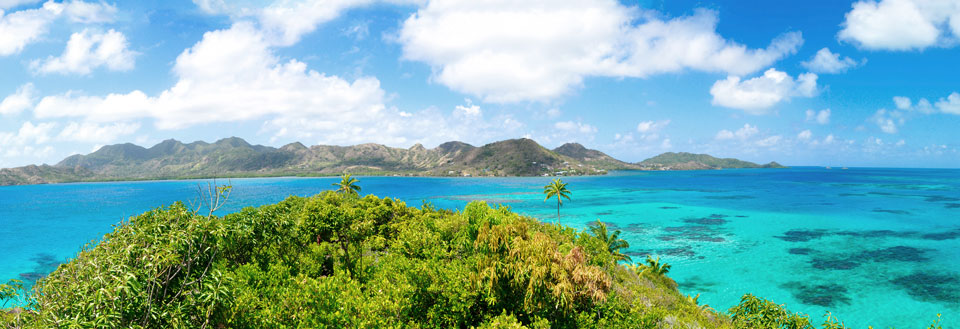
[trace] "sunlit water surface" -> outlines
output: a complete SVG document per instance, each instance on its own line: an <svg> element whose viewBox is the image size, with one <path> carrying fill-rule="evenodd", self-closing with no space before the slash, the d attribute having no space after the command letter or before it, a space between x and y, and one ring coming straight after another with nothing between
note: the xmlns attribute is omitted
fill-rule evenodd
<svg viewBox="0 0 960 329"><path fill-rule="evenodd" d="M944 328L960 327L960 170L898 169L851 169L795 168L780 170L736 170L672 172L621 172L599 177L565 177L574 197L561 208L561 223L581 228L598 219L621 231L631 246L627 253L639 262L648 253L662 256L673 267L670 273L685 294L701 294L699 301L721 311L730 308L745 292L763 296L820 320L827 309L853 327L925 328L939 313L944 313ZM58 264L74 256L83 244L100 237L123 219L180 200L195 200L198 181L95 183L0 187L0 281L19 279L30 282L55 269ZM360 177L363 193L398 198L415 207L427 201L439 207L461 209L473 199L508 205L515 211L550 222L556 221L555 202L544 202L541 190L550 178L434 178ZM225 212L247 207L275 203L290 195L309 196L330 188L339 178L268 178L231 180L235 190Z"/></svg>

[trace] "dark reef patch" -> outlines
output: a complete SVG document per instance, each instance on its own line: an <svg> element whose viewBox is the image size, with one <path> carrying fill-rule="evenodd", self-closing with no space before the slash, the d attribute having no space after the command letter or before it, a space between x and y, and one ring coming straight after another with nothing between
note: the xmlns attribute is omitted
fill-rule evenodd
<svg viewBox="0 0 960 329"><path fill-rule="evenodd" d="M859 193L841 193L837 195L843 197L858 197L867 196L867 194Z"/></svg>
<svg viewBox="0 0 960 329"><path fill-rule="evenodd" d="M960 203L947 203L949 204L945 204L945 208L950 209L960 209Z"/></svg>
<svg viewBox="0 0 960 329"><path fill-rule="evenodd" d="M925 198L925 201L930 202L953 202L960 201L960 198L942 196L938 195L933 195L935 196L929 196Z"/></svg>
<svg viewBox="0 0 960 329"><path fill-rule="evenodd" d="M705 280L699 276L693 276L688 279L678 282L678 287L683 291L689 293L697 293L707 291L714 291L714 287L718 283L714 282Z"/></svg>
<svg viewBox="0 0 960 329"><path fill-rule="evenodd" d="M661 209L670 210L674 209L678 209L681 207L671 206L662 206L658 208Z"/></svg>
<svg viewBox="0 0 960 329"><path fill-rule="evenodd" d="M930 261L930 258L926 255L929 250L906 246L896 246L875 250L870 250L842 255L836 255L824 257L812 257L809 262L813 268L824 270L848 270L856 268L868 262L886 263L891 262L906 262L921 263Z"/></svg>
<svg viewBox="0 0 960 329"><path fill-rule="evenodd" d="M734 217L739 218L747 218L750 216L742 215L737 215Z"/></svg>
<svg viewBox="0 0 960 329"><path fill-rule="evenodd" d="M834 307L842 305L846 305L850 303L851 299L848 295L848 290L843 286L836 284L819 284L811 285L800 282L789 282L780 286L790 291L796 299L805 304L810 305L814 305L826 307Z"/></svg>
<svg viewBox="0 0 960 329"><path fill-rule="evenodd" d="M960 229L956 229L952 231L943 232L939 233L934 233L922 234L921 238L929 240L934 240L938 241L947 240L957 239L960 235Z"/></svg>
<svg viewBox="0 0 960 329"><path fill-rule="evenodd" d="M712 227L703 225L684 225L686 226L671 227L667 227L662 230L671 233L658 236L657 238L663 241L686 240L708 242L722 242L726 241L717 230Z"/></svg>
<svg viewBox="0 0 960 329"><path fill-rule="evenodd" d="M632 223L627 225L625 229L626 232L637 233L641 234L646 233L649 229L643 225L638 223Z"/></svg>
<svg viewBox="0 0 960 329"><path fill-rule="evenodd" d="M836 259L824 258L815 258L810 260L810 263L814 268L822 270L850 270L860 266L862 264L849 258L840 258Z"/></svg>
<svg viewBox="0 0 960 329"><path fill-rule="evenodd" d="M675 256L692 258L696 256L696 254L691 246L680 246L682 247L662 249L658 253L669 256Z"/></svg>
<svg viewBox="0 0 960 329"><path fill-rule="evenodd" d="M928 250L905 246L896 246L878 250L870 251L865 251L856 256L857 258L868 259L877 262L892 262L896 261L901 262L925 262L931 260L925 255Z"/></svg>
<svg viewBox="0 0 960 329"><path fill-rule="evenodd" d="M810 248L791 248L787 250L789 254L798 255L808 255L814 252L814 250Z"/></svg>
<svg viewBox="0 0 960 329"><path fill-rule="evenodd" d="M870 230L866 231L841 231L834 233L837 235L858 237L865 238L875 238L898 237L908 237L915 236L918 232L910 231L903 231L881 230Z"/></svg>
<svg viewBox="0 0 960 329"><path fill-rule="evenodd" d="M905 290L912 297L920 301L933 302L948 304L955 304L960 298L960 278L955 274L931 273L917 272L913 274L899 277L891 281L891 283Z"/></svg>
<svg viewBox="0 0 960 329"><path fill-rule="evenodd" d="M755 197L747 195L735 195L731 196L709 196L703 197L707 199L724 200L740 200L751 199L755 199Z"/></svg>
<svg viewBox="0 0 960 329"><path fill-rule="evenodd" d="M684 218L683 221L688 224L707 225L723 225L728 221L722 218L724 217L716 217L710 216L712 217L692 218Z"/></svg>
<svg viewBox="0 0 960 329"><path fill-rule="evenodd" d="M597 225L601 223L605 224L609 232L620 230L620 226L618 224L610 222L598 221L592 221L587 223L589 224L587 225Z"/></svg>
<svg viewBox="0 0 960 329"><path fill-rule="evenodd" d="M901 215L908 215L912 214L910 212L905 210L887 209L878 209L880 208L872 210L873 212L882 213L887 213Z"/></svg>
<svg viewBox="0 0 960 329"><path fill-rule="evenodd" d="M43 253L39 253L30 258L31 261L36 262L34 267L31 272L18 273L21 280L28 285L32 285L36 281L46 276L50 273L57 269L57 267L62 263L56 257L50 254Z"/></svg>
<svg viewBox="0 0 960 329"><path fill-rule="evenodd" d="M775 236L775 238L790 242L805 242L813 240L822 238L828 234L827 230L820 229L812 230L795 229L786 232L781 236Z"/></svg>
<svg viewBox="0 0 960 329"><path fill-rule="evenodd" d="M613 212L611 211L604 211L600 212L597 212L596 215L599 216L608 216L613 214Z"/></svg>

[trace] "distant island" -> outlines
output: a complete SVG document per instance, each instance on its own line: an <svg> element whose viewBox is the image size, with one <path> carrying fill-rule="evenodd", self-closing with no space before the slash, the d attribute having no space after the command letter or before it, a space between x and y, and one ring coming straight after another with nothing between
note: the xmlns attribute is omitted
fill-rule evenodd
<svg viewBox="0 0 960 329"><path fill-rule="evenodd" d="M231 137L212 143L199 141L187 144L171 139L147 148L128 143L105 146L90 154L69 156L55 165L34 165L0 170L0 185L17 185L74 182L133 180L153 180L230 177L323 176L339 175L345 172L361 175L404 176L505 176L603 175L612 170L687 170L741 168L784 168L775 162L764 165L733 159L719 159L705 154L665 153L638 163L620 161L600 151L588 149L577 143L568 143L550 150L529 139L513 139L496 142L478 147L453 140L430 150L417 143L408 149L390 147L378 144L363 144L352 146L317 145L308 147L298 142L277 148L250 144L241 138Z"/></svg>

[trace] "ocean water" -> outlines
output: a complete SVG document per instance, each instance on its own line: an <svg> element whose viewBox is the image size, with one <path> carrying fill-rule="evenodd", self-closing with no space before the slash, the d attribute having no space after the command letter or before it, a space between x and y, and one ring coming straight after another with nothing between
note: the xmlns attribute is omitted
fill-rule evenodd
<svg viewBox="0 0 960 329"><path fill-rule="evenodd" d="M743 294L752 293L787 305L791 310L809 314L817 323L828 310L854 328L879 327L924 328L941 312L945 328L960 327L960 170L908 169L853 169L794 168L781 170L736 170L669 172L619 172L597 177L565 177L574 198L563 205L559 222L580 228L598 219L623 232L635 261L642 261L646 254L659 255L673 267L670 273L685 294L700 295L700 302L722 311L736 304ZM55 269L57 265L75 255L85 243L96 240L123 219L172 202L195 200L198 181L90 183L0 187L0 280L21 279L29 282ZM359 177L364 194L395 197L417 207L427 200L438 207L461 209L473 199L506 205L518 212L550 222L556 221L556 202L543 202L542 187L552 178L439 178ZM267 178L230 180L235 190L224 212L277 202L289 195L309 196L331 188L338 178Z"/></svg>

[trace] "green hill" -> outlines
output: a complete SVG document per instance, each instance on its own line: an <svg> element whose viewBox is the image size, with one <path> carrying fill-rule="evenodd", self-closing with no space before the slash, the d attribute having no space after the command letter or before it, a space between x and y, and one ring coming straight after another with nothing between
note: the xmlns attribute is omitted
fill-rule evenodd
<svg viewBox="0 0 960 329"><path fill-rule="evenodd" d="M221 217L201 215L179 203L131 218L35 284L29 296L16 284L0 285L0 306L22 297L28 308L0 310L0 328L665 328L813 328L807 318L790 313L774 303L748 295L729 313L719 312L680 293L660 263L638 266L618 264L616 241L604 230L580 231L520 216L504 208L492 208L481 202L470 203L461 213L434 209L427 204L418 209L389 198L363 197L327 192L311 198L291 197L277 204L247 209Z"/></svg>
<svg viewBox="0 0 960 329"><path fill-rule="evenodd" d="M90 154L70 156L53 166L30 166L0 170L0 185L31 184L85 181L138 180L192 178L276 176L311 176L338 175L345 172L369 175L491 176L534 176L562 172L566 175L582 175L603 174L606 170L634 169L638 166L618 161L598 151L585 149L580 145L577 152L569 153L567 145L552 152L529 139L514 139L492 143L479 147L460 142L448 142L429 150L418 144L408 149L394 148L377 144L364 144L352 146L337 146L319 145L308 147L300 143L292 143L279 148L250 144L242 139L234 137L208 143L199 141L187 144L170 139L147 149L130 143L105 146Z"/></svg>
<svg viewBox="0 0 960 329"><path fill-rule="evenodd" d="M773 162L763 165L731 158L718 158L705 154L697 154L682 152L678 153L668 152L645 160L637 164L646 169L688 170L713 169L755 168L787 168L777 163Z"/></svg>

